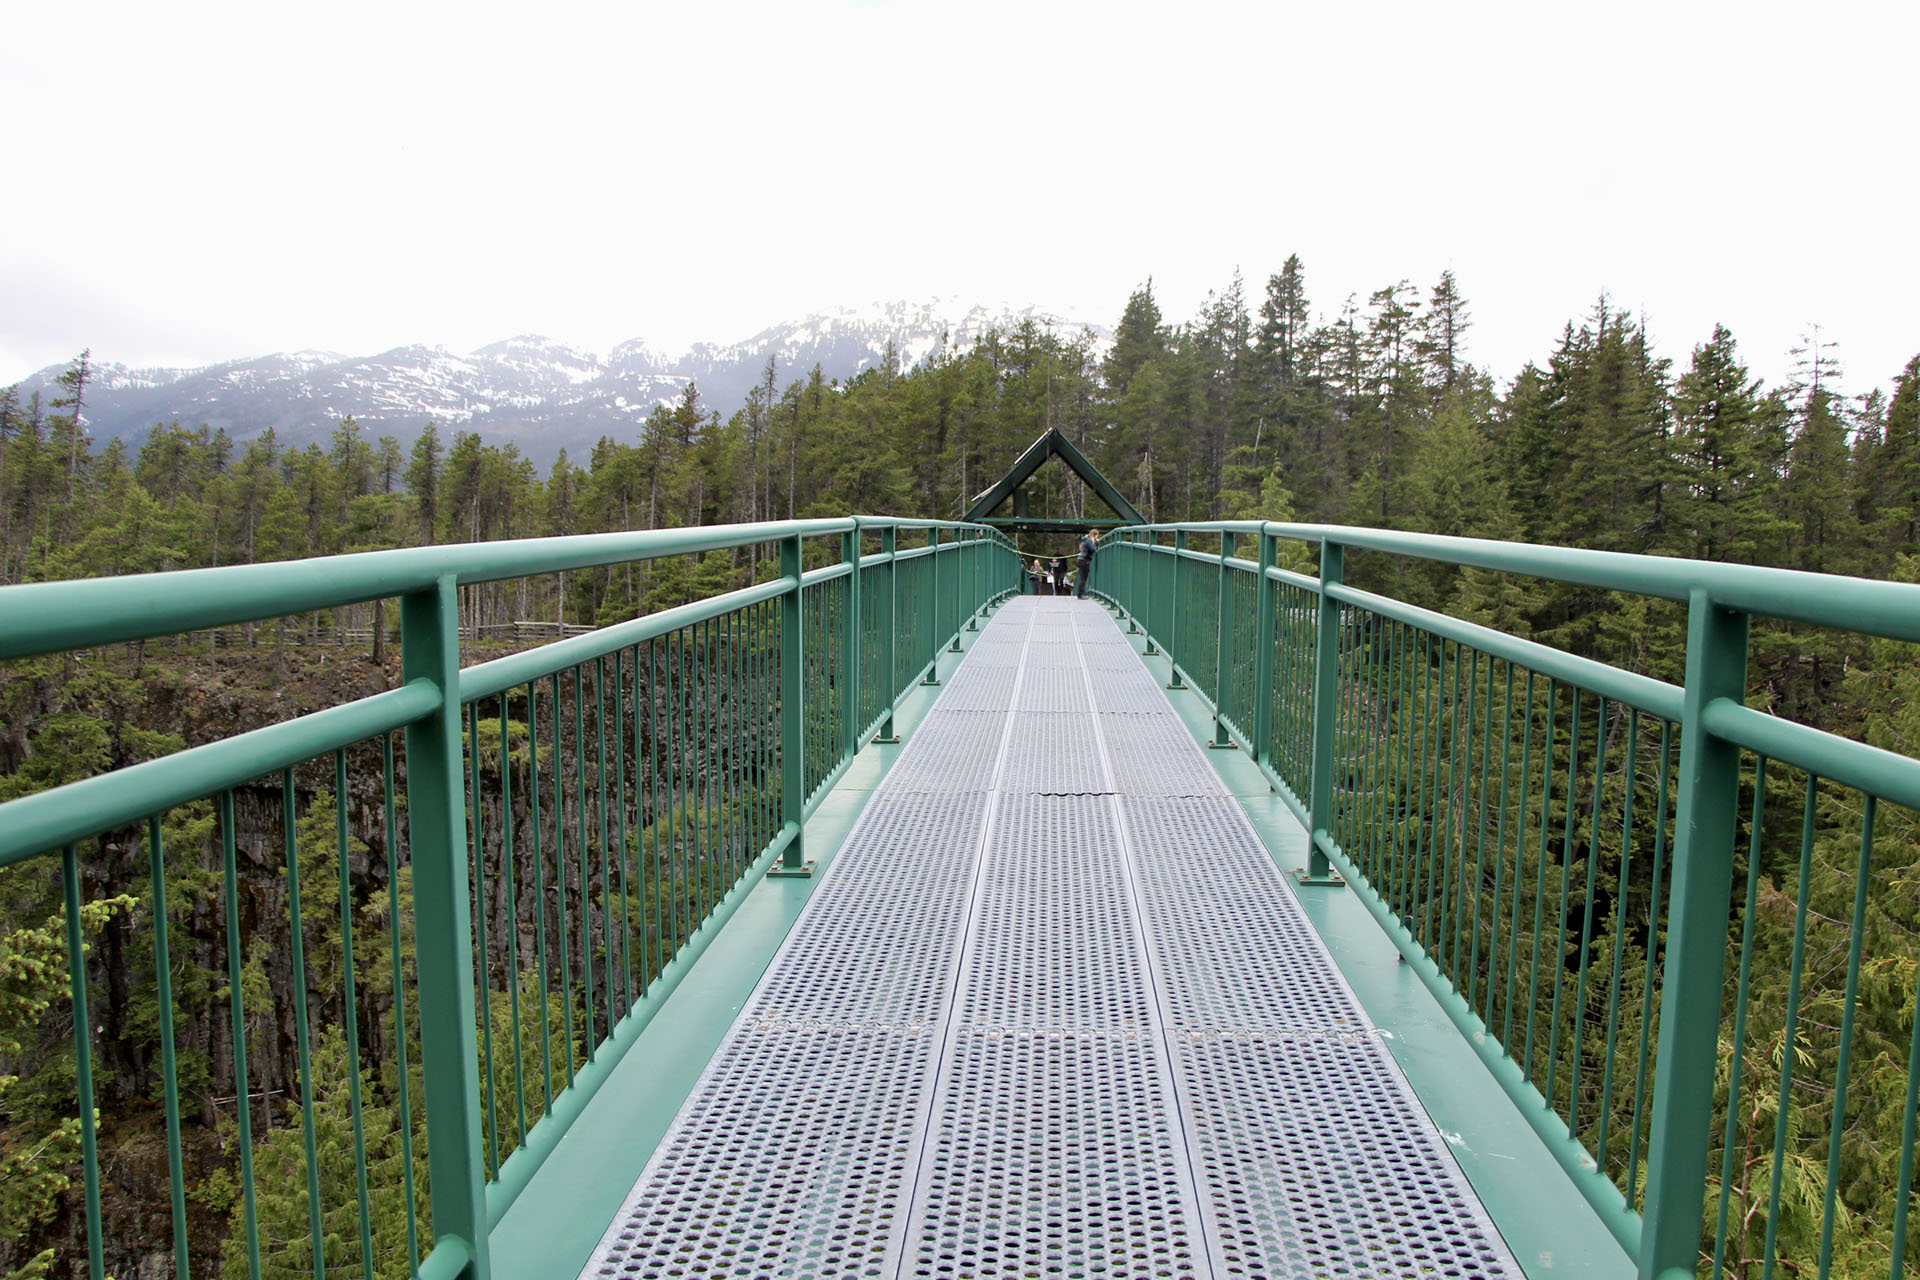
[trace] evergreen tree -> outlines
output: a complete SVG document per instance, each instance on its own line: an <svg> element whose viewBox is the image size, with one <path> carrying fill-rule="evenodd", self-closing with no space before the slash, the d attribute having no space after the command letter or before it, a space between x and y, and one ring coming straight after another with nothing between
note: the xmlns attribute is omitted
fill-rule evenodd
<svg viewBox="0 0 1920 1280"><path fill-rule="evenodd" d="M1161 313L1152 293L1152 277L1130 295L1100 373L1112 401L1123 399L1133 378L1148 361L1165 354L1167 346Z"/></svg>
<svg viewBox="0 0 1920 1280"><path fill-rule="evenodd" d="M1675 476L1686 504L1687 519L1676 523L1675 553L1693 558L1754 563L1768 562L1776 553L1781 530L1773 511L1775 475L1771 465L1779 445L1770 436L1773 416L1760 394L1760 384L1739 360L1735 340L1725 326L1716 326L1710 341L1694 349L1691 366L1673 387Z"/></svg>
<svg viewBox="0 0 1920 1280"><path fill-rule="evenodd" d="M418 541L431 544L437 538L441 473L441 448L437 428L430 420L414 444L404 476L404 482L415 503Z"/></svg>
<svg viewBox="0 0 1920 1280"><path fill-rule="evenodd" d="M1464 335L1471 326L1467 306L1451 270L1446 268L1429 296L1427 312L1420 322L1416 348L1432 383L1441 391L1451 390L1462 373Z"/></svg>
<svg viewBox="0 0 1920 1280"><path fill-rule="evenodd" d="M1884 571L1898 555L1911 553L1920 543L1920 355L1916 355L1902 370L1884 414L1881 438L1871 466L1862 470L1862 479L1870 486L1873 500L1870 530L1878 567Z"/></svg>

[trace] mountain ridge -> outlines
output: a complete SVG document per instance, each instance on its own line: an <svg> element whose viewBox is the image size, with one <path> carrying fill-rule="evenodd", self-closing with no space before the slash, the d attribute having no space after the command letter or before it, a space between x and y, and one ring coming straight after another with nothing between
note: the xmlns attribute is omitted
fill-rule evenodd
<svg viewBox="0 0 1920 1280"><path fill-rule="evenodd" d="M93 364L83 417L95 441L121 439L136 447L157 422L224 429L240 444L271 429L289 447L325 441L341 418L351 415L373 436L392 434L407 448L430 421L444 431L471 430L491 444L515 443L524 455L545 466L563 449L578 457L604 435L635 433L657 405L673 403L693 382L706 409L727 416L743 406L772 358L781 387L818 366L827 380L841 383L893 357L903 369L918 366L948 350L965 350L992 331L1008 332L1029 321L1067 337L1082 337L1098 352L1112 340L1108 328L1042 309L935 299L831 308L770 326L734 343L698 342L670 356L640 337L617 344L604 355L535 333L516 334L463 353L418 342L363 356L308 348L240 358L199 367L136 367L105 361ZM50 400L64 366L49 366L16 384L22 401L37 390Z"/></svg>

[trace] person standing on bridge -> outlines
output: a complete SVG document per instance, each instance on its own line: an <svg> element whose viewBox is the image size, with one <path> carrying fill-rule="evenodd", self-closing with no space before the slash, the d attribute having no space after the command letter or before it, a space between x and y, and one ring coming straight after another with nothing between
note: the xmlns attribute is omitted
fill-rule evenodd
<svg viewBox="0 0 1920 1280"><path fill-rule="evenodd" d="M1084 598L1094 556L1097 535L1095 530L1089 529L1083 536L1079 544L1075 588L1075 597Z"/></svg>

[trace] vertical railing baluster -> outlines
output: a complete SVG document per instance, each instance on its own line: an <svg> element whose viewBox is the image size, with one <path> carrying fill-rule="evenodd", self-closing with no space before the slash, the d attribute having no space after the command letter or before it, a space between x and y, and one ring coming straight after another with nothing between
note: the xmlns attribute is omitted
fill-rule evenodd
<svg viewBox="0 0 1920 1280"><path fill-rule="evenodd" d="M1660 758L1655 809L1654 846L1649 894L1640 1019L1639 1051L1633 1088L1634 1099L1624 1192L1627 1203L1634 1206L1647 1093L1647 1078L1652 1042L1653 1002L1657 973L1658 934L1667 854L1667 813L1673 763L1670 722L1662 721L1659 744ZM1797 976L1791 980L1786 1027L1787 1043L1791 1043L1798 988ZM1791 1080L1791 1055L1783 1060L1783 1083ZM1800 892L1800 911L1804 914L1806 881L1803 873ZM1808 845L1803 851L1803 859L1810 854L1811 820L1809 816ZM1769 1217L1771 1231L1778 1217ZM1796 948L1803 935L1796 932Z"/></svg>
<svg viewBox="0 0 1920 1280"><path fill-rule="evenodd" d="M148 834L156 977L156 997L161 1053L161 1071L166 1124L175 1272L176 1280L188 1280L189 1270L177 1070L175 1051L173 998L170 962L168 909L165 888L165 859L160 815L154 815L148 821Z"/></svg>
<svg viewBox="0 0 1920 1280"><path fill-rule="evenodd" d="M606 1032L609 1036L618 1017L615 999L614 967L618 949L615 944L611 854L609 843L605 677L606 655L594 658L595 756L596 804L597 808L595 832L599 849L599 878L602 925L599 934L603 957L604 995L606 1010Z"/></svg>
<svg viewBox="0 0 1920 1280"><path fill-rule="evenodd" d="M373 1275L370 1196L360 1081L360 1053L354 957L353 915L350 870L345 750L334 751L336 823L336 848L341 920L340 946L344 964L343 996L348 1062L348 1085L363 1275Z"/></svg>
<svg viewBox="0 0 1920 1280"><path fill-rule="evenodd" d="M1548 1054L1543 1092L1549 1109L1553 1107L1564 984L1563 978L1567 951L1564 931L1570 903L1571 873L1570 859L1574 845L1578 764L1580 753L1582 690L1577 687L1570 687L1570 720L1569 755L1566 778L1566 801L1561 840L1557 861L1560 898L1554 922L1554 949L1550 958L1554 987L1549 1026Z"/></svg>
<svg viewBox="0 0 1920 1280"><path fill-rule="evenodd" d="M1534 913L1530 977L1526 1003L1527 1031L1521 1063L1530 1080L1537 1076L1533 1053L1538 1010L1537 997L1545 917L1547 854L1551 824L1551 797L1553 777L1553 749L1559 682L1550 678L1548 687L1543 744L1541 813L1536 855L1536 872L1534 882Z"/></svg>
<svg viewBox="0 0 1920 1280"><path fill-rule="evenodd" d="M1748 1010L1754 948L1754 929L1757 910L1767 766L1767 756L1758 756L1756 764L1749 831L1748 872L1743 910L1731 1053L1729 1061L1725 1121L1712 1272L1713 1280L1718 1280L1725 1272L1727 1238L1730 1222Z"/></svg>
<svg viewBox="0 0 1920 1280"><path fill-rule="evenodd" d="M88 1001L85 949L77 849L71 843L63 848L62 867L66 940L76 1066L76 1094L79 1113L86 1230L90 1280L103 1279L102 1225L95 1099L92 1074L91 1026Z"/></svg>
<svg viewBox="0 0 1920 1280"><path fill-rule="evenodd" d="M510 1029L513 1045L517 1129L520 1141L524 1141L528 1128L526 1107L524 1046L520 1008L520 974L518 968L519 911L514 874L515 866L514 815L511 780L513 770L510 747L509 720L510 690L500 694L500 742L501 808L503 815L501 870L506 901L506 961L509 1001Z"/></svg>
<svg viewBox="0 0 1920 1280"><path fill-rule="evenodd" d="M575 1064L572 991L573 977L571 960L566 849L566 805L562 725L563 705L560 674L555 672L550 674L549 687L553 744L554 891L555 895L554 932L557 945L556 973L562 1007L563 1065L568 1086L573 1082Z"/></svg>
<svg viewBox="0 0 1920 1280"><path fill-rule="evenodd" d="M479 705L474 703L467 706L467 771L470 800L470 833L475 949L478 969L476 997L480 1004L481 1083L483 1099L483 1126L486 1139L489 1177L499 1169L490 993L491 989L484 868L484 810L480 768L479 731Z"/></svg>
<svg viewBox="0 0 1920 1280"><path fill-rule="evenodd" d="M388 927L394 1021L395 1070L397 1083L399 1139L401 1158L409 1271L417 1272L419 1262L419 1229L413 1165L414 1130L412 1119L412 1096L407 1050L403 931L399 904L398 813L392 733L382 733L382 789L386 851Z"/></svg>
<svg viewBox="0 0 1920 1280"><path fill-rule="evenodd" d="M1608 700L1602 696L1598 700L1595 724L1596 740L1592 798L1576 992L1572 1010L1571 1049L1572 1058L1568 1079L1568 1130L1577 1138L1579 1130L1578 1116L1580 1072L1582 1066L1587 984L1590 961L1597 867L1599 858L1606 769Z"/></svg>
<svg viewBox="0 0 1920 1280"><path fill-rule="evenodd" d="M433 715L406 728L408 818L414 882L416 969L421 996L419 1015L434 1231L438 1239L458 1238L468 1250L470 1280L488 1280L491 1275L481 1136L473 961L466 878L464 797L460 774L461 763L457 589L454 577L447 575L430 588L401 598L403 684L426 681L439 690L443 703Z"/></svg>
<svg viewBox="0 0 1920 1280"><path fill-rule="evenodd" d="M241 1179L243 1230L249 1280L259 1280L261 1272L259 1248L256 1185L252 1161L252 1130L250 1086L247 1058L242 963L243 947L238 898L236 817L232 789L222 790L217 803L221 833L229 1004L234 1065L237 1142Z"/></svg>
<svg viewBox="0 0 1920 1280"><path fill-rule="evenodd" d="M554 1078L552 1065L551 998L546 941L547 896L542 831L539 733L537 715L538 682L530 680L527 686L530 769L530 796L531 859L535 874L535 950L538 985L542 1070L542 1114L551 1110ZM550 704L554 720L555 764L558 764L557 701Z"/></svg>
<svg viewBox="0 0 1920 1280"><path fill-rule="evenodd" d="M283 842L287 878L296 1050L301 1089L301 1121L308 1201L311 1265L315 1280L325 1280L322 1214L315 1131L315 1099L306 996L307 986L300 893L294 774L290 768L282 770L281 791Z"/></svg>
<svg viewBox="0 0 1920 1280"><path fill-rule="evenodd" d="M1796 888L1794 924L1784 1022L1781 1033L1781 1071L1769 1189L1766 1232L1763 1248L1762 1280L1772 1280L1775 1269L1783 1176L1791 1124L1793 1079L1798 1050L1798 1018L1806 948L1806 926L1809 906L1813 848L1817 829L1817 778L1808 773L1805 784L1802 833ZM1895 1230L1895 1249L1904 1245L1904 1232ZM1920 1040L1920 1006L1916 1006L1916 1037ZM1903 1174L1899 1187L1906 1188L1908 1175ZM1916 1078L1910 1072L1909 1097ZM1643 1057L1647 1037L1642 1033ZM1631 1204L1632 1186L1629 1182L1628 1197Z"/></svg>
<svg viewBox="0 0 1920 1280"><path fill-rule="evenodd" d="M583 983L582 1039L587 1063L593 1060L598 1038L595 1029L596 1015L592 921L590 823L586 772L584 694L584 679L580 666L571 667L573 702L573 809L576 831L579 949ZM570 1062L577 1055L569 1052Z"/></svg>
<svg viewBox="0 0 1920 1280"><path fill-rule="evenodd" d="M1623 792L1621 847L1610 912L1610 920L1613 936L1609 992L1606 1005L1605 1056L1601 1089L1598 1130L1593 1149L1604 1170L1606 1164L1613 1096L1620 992L1624 959L1625 915L1634 832L1638 753L1640 734L1638 708L1629 708Z"/></svg>
<svg viewBox="0 0 1920 1280"><path fill-rule="evenodd" d="M1850 924L1847 964L1832 1095L1818 1268L1822 1280L1830 1275L1837 1215L1841 1208L1838 1199L1853 1051L1855 1018L1858 1005L1859 983L1866 929L1866 909L1872 871L1874 830L1878 797L1870 793L1864 796L1859 853L1854 875L1854 901Z"/></svg>

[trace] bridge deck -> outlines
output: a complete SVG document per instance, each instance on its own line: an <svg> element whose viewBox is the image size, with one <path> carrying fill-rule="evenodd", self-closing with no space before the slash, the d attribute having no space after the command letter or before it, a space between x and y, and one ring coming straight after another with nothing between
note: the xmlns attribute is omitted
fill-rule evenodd
<svg viewBox="0 0 1920 1280"><path fill-rule="evenodd" d="M593 1256L582 1276L1351 1275L1518 1276L1520 1271L1243 814L1125 638L1093 603L1025 598L996 614L867 807Z"/></svg>

